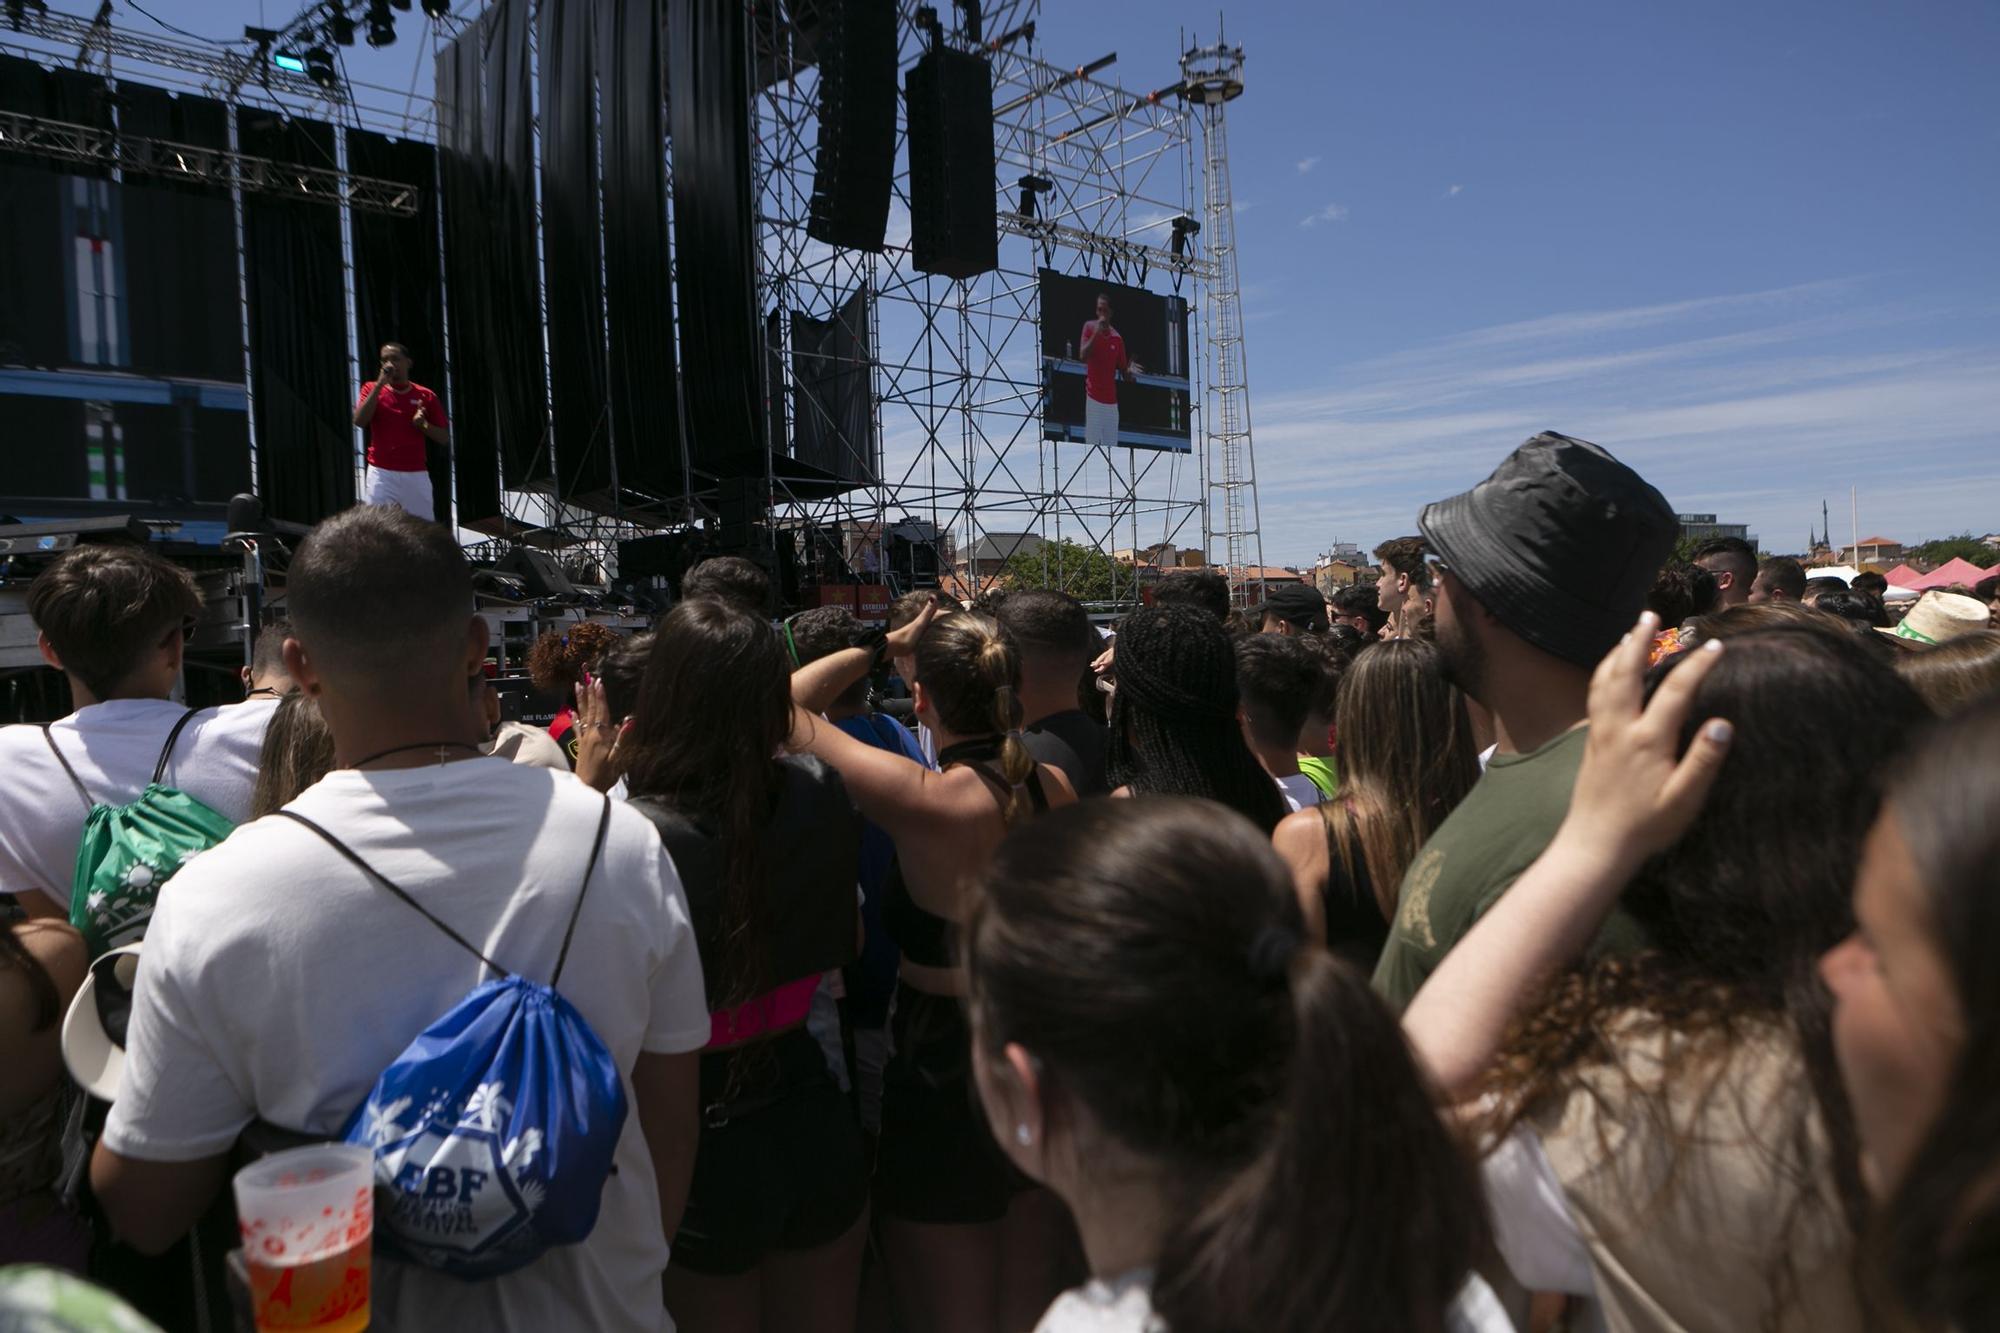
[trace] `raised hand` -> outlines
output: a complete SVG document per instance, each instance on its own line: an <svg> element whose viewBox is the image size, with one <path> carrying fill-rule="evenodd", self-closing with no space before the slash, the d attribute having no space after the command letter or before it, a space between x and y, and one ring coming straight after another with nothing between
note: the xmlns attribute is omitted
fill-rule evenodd
<svg viewBox="0 0 2000 1333"><path fill-rule="evenodd" d="M1644 699L1644 678L1658 619L1649 611L1596 668L1589 690L1589 735L1571 806L1561 836L1630 867L1674 843L1692 823L1723 762L1733 733L1728 721L1714 718L1701 727L1683 756L1679 741L1701 682L1721 658L1722 641L1710 640L1670 671L1649 702Z"/></svg>

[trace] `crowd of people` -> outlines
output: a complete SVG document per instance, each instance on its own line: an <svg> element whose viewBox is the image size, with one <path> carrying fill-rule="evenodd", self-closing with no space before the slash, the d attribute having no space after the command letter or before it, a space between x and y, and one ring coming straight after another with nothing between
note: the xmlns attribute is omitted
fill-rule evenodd
<svg viewBox="0 0 2000 1333"><path fill-rule="evenodd" d="M484 1172L390 1167L377 1080L483 984L516 975L549 986L615 1066L619 1114L598 1173L566 1156L549 1180L589 1194L595 1220L503 1274L465 1280L420 1251L377 1247L372 1312L378 1327L899 1333L1978 1329L2000 1326L2000 1093L1985 1074L2000 1024L2000 601L1993 587L1927 595L1896 624L1864 580L1833 588L1729 540L1673 558L1678 524L1660 492L1600 446L1544 433L1376 551L1378 579L1334 593L1276 585L1249 611L1220 573L1179 573L1106 632L1061 592L1001 589L968 606L913 592L875 629L836 607L776 619L769 583L747 560L708 560L646 635L581 622L534 645L533 679L563 705L549 728L503 721L469 566L450 532L386 505L324 520L298 548L235 705L191 711L174 700L199 593L188 574L142 547L85 546L52 561L28 592L43 655L67 679L75 710L50 724L0 728L0 1264L0 1309L23 1272L84 1276L136 1308L119 1327L226 1328L232 1170L281 1143L372 1142L379 1176L480 1228ZM529 1099L482 1086L468 1122L510 1125ZM532 1228L544 1201L516 1178L506 1198Z"/></svg>

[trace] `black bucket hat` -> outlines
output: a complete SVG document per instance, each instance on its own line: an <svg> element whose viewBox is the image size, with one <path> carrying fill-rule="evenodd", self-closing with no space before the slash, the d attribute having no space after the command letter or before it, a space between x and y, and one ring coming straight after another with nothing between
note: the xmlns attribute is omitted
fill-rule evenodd
<svg viewBox="0 0 2000 1333"><path fill-rule="evenodd" d="M1679 521L1661 493L1598 444L1546 431L1524 442L1485 480L1471 490L1425 506L1419 520L1420 531L1457 580L1509 630L1528 643L1565 661L1592 667L1633 624L1675 540Z"/></svg>

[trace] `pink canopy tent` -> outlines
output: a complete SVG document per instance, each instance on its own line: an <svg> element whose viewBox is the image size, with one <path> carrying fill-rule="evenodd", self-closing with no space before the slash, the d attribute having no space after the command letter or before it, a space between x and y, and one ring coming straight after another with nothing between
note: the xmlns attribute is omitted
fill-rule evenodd
<svg viewBox="0 0 2000 1333"><path fill-rule="evenodd" d="M1923 581L1924 575L1906 563L1901 563L1883 575L1890 585L1901 587L1916 587Z"/></svg>
<svg viewBox="0 0 2000 1333"><path fill-rule="evenodd" d="M1910 586L1920 589L1944 588L1958 584L1973 586L1993 572L1977 566L1962 558L1956 557Z"/></svg>

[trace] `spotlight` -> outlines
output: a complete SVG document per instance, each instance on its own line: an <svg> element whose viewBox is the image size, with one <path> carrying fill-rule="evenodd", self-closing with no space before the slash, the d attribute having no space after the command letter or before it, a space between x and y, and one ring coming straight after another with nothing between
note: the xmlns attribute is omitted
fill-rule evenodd
<svg viewBox="0 0 2000 1333"><path fill-rule="evenodd" d="M1172 219L1171 253L1177 258L1184 257L1186 252L1188 239L1200 231L1200 223L1191 217L1183 215Z"/></svg>
<svg viewBox="0 0 2000 1333"><path fill-rule="evenodd" d="M347 13L344 5L335 5L330 7L326 30L328 37L336 44L342 46L354 45L356 25L351 16Z"/></svg>
<svg viewBox="0 0 2000 1333"><path fill-rule="evenodd" d="M294 73L305 73L307 69L306 60L294 50L280 50L273 53L270 58L273 66Z"/></svg>
<svg viewBox="0 0 2000 1333"><path fill-rule="evenodd" d="M338 82L333 53L325 47L316 47L307 51L304 58L305 72L321 88L330 91L336 87Z"/></svg>
<svg viewBox="0 0 2000 1333"><path fill-rule="evenodd" d="M432 20L442 19L448 15L450 9L449 0L421 0L421 8L423 13Z"/></svg>
<svg viewBox="0 0 2000 1333"><path fill-rule="evenodd" d="M389 0L395 9L406 12L410 10L412 6L412 0Z"/></svg>
<svg viewBox="0 0 2000 1333"><path fill-rule="evenodd" d="M389 8L389 0L372 0L365 14L366 40L371 47L383 47L393 44L396 39L394 18Z"/></svg>

